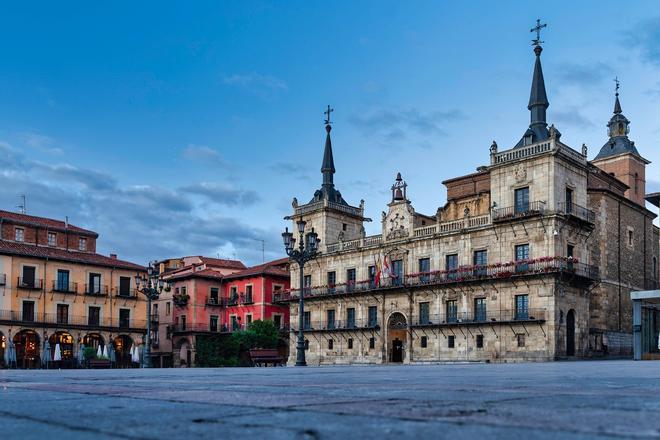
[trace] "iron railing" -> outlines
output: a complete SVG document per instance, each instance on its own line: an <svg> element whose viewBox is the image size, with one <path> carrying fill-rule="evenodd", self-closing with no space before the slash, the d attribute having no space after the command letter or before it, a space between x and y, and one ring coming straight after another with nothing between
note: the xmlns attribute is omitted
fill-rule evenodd
<svg viewBox="0 0 660 440"><path fill-rule="evenodd" d="M31 290L43 290L43 279L27 279L22 277L18 277L17 281L17 285L19 288Z"/></svg>
<svg viewBox="0 0 660 440"><path fill-rule="evenodd" d="M113 290L115 294L115 297L129 299L137 299L137 291L136 289L132 289L122 290L115 287Z"/></svg>
<svg viewBox="0 0 660 440"><path fill-rule="evenodd" d="M106 285L94 285L86 284L85 287L85 294L88 295L104 296L108 294L108 286Z"/></svg>
<svg viewBox="0 0 660 440"><path fill-rule="evenodd" d="M0 310L0 322L6 322L14 324L18 324L61 325L73 327L103 327L114 328L118 327L142 329L146 329L146 321L137 319L121 320L117 317L104 317L97 319L90 316L66 316L66 322L62 322L62 316L55 313L35 313L24 316L23 312L6 310ZM121 324L129 324L124 326Z"/></svg>
<svg viewBox="0 0 660 440"><path fill-rule="evenodd" d="M514 308L503 310L486 310L459 312L453 313L432 314L425 316L415 315L410 322L413 327L467 324L480 324L500 322L527 321L546 321L546 309L538 308Z"/></svg>
<svg viewBox="0 0 660 440"><path fill-rule="evenodd" d="M329 331L376 330L380 328L380 322L378 319L372 320L366 318L362 319L348 320L333 320L335 321L322 320L308 321L304 323L303 328L304 331ZM290 325L290 330L296 332L299 328L299 324L297 320Z"/></svg>
<svg viewBox="0 0 660 440"><path fill-rule="evenodd" d="M592 281L598 279L598 267L581 263L574 259L563 257L542 257L542 258L480 266L469 266L451 270L425 272L407 275L401 278L384 278L378 284L373 280L359 281L348 284L338 284L330 287L326 286L304 288L305 297L318 297L339 295L380 290L394 289L402 287L410 287L478 282L486 280L502 280L547 274L563 274L580 277ZM274 293L274 302L289 301L299 297L299 289Z"/></svg>
<svg viewBox="0 0 660 440"><path fill-rule="evenodd" d="M226 304L224 298L207 296L205 302L206 306L213 306L222 307Z"/></svg>
<svg viewBox="0 0 660 440"><path fill-rule="evenodd" d="M52 283L52 291L60 293L71 293L76 294L78 291L78 284L74 282L63 282L59 280L54 280Z"/></svg>
<svg viewBox="0 0 660 440"><path fill-rule="evenodd" d="M572 216L589 223L595 223L595 213L587 208L581 206L571 202L558 202L558 212L563 214Z"/></svg>
<svg viewBox="0 0 660 440"><path fill-rule="evenodd" d="M525 204L521 204L513 206L500 208L494 208L492 214L492 221L501 221L542 214L545 212L545 201L533 201Z"/></svg>

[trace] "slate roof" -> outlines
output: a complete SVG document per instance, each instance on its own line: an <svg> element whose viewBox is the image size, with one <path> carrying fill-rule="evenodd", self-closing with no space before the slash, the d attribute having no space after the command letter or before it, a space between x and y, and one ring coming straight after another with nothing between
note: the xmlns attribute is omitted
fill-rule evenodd
<svg viewBox="0 0 660 440"><path fill-rule="evenodd" d="M5 255L33 257L34 258L55 260L113 268L117 268L141 271L146 271L145 267L134 263L109 257L95 253L77 251L15 242L11 241L0 240L0 254Z"/></svg>

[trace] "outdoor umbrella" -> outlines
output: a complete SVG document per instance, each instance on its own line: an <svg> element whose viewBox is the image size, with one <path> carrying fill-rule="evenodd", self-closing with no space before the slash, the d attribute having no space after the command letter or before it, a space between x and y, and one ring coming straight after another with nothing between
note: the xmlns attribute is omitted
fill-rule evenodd
<svg viewBox="0 0 660 440"><path fill-rule="evenodd" d="M107 345L104 345L102 354L104 358L108 358L109 357L108 354Z"/></svg>
<svg viewBox="0 0 660 440"><path fill-rule="evenodd" d="M4 354L4 361L6 366L9 367L10 363L10 347L11 341L9 341L5 349Z"/></svg>
<svg viewBox="0 0 660 440"><path fill-rule="evenodd" d="M79 348L77 362L78 360L79 367L80 365L81 367L84 362L84 357L85 345L83 344L81 344Z"/></svg>
<svg viewBox="0 0 660 440"><path fill-rule="evenodd" d="M48 369L48 364L51 360L51 349L49 341L45 341L44 346L44 351L42 361L42 362Z"/></svg>
<svg viewBox="0 0 660 440"><path fill-rule="evenodd" d="M99 345L97 349L97 353L96 354L97 358L101 358L103 354L102 348L100 344Z"/></svg>
<svg viewBox="0 0 660 440"><path fill-rule="evenodd" d="M660 351L660 333L659 331L658 338L658 348Z"/></svg>
<svg viewBox="0 0 660 440"><path fill-rule="evenodd" d="M10 338L8 347L10 355L9 356L9 365L11 368L12 364L15 368L16 366L17 358L16 353L16 349L14 344L12 340Z"/></svg>
<svg viewBox="0 0 660 440"><path fill-rule="evenodd" d="M56 343L53 360L56 362L62 360L61 352L61 348L59 343Z"/></svg>
<svg viewBox="0 0 660 440"><path fill-rule="evenodd" d="M137 363L138 362L137 357L137 347L135 346L134 345L131 349L131 360L133 363Z"/></svg>

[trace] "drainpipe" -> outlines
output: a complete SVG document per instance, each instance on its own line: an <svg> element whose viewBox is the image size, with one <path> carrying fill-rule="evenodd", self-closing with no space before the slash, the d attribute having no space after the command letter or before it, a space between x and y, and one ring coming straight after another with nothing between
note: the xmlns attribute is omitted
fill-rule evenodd
<svg viewBox="0 0 660 440"><path fill-rule="evenodd" d="M618 251L617 266L618 288L618 331L621 331L621 202L619 199L618 204Z"/></svg>

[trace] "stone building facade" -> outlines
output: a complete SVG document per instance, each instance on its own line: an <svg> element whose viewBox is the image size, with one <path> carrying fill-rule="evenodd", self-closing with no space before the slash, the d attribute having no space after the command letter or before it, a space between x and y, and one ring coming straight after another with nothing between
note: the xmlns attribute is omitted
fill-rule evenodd
<svg viewBox="0 0 660 440"><path fill-rule="evenodd" d="M444 181L448 201L431 216L416 212L408 195L414 192L398 174L393 185L391 201L381 215L382 233L371 237L364 234L364 202L351 207L334 187L334 168L329 122L322 166L323 184L307 205L293 200L292 222L302 219L319 234L322 254L304 267L304 286L299 285L298 268L291 265L292 290L279 296L280 301L289 303L292 331L298 330L298 301L302 286L305 295L304 331L308 364L468 361L520 361L630 354L631 317L628 291L644 287L646 280L658 276L653 261L658 255L658 228L652 224L655 215L644 207L644 169L647 163L628 138L628 120L622 115L618 95L607 142L594 161L588 161L586 145L577 151L561 141L561 132L546 123L547 98L541 64L541 45L536 43L534 72L529 104L531 123L516 146L501 151L495 142L490 146L489 165L478 167L475 173ZM291 337L289 362L294 364L296 338Z"/></svg>

